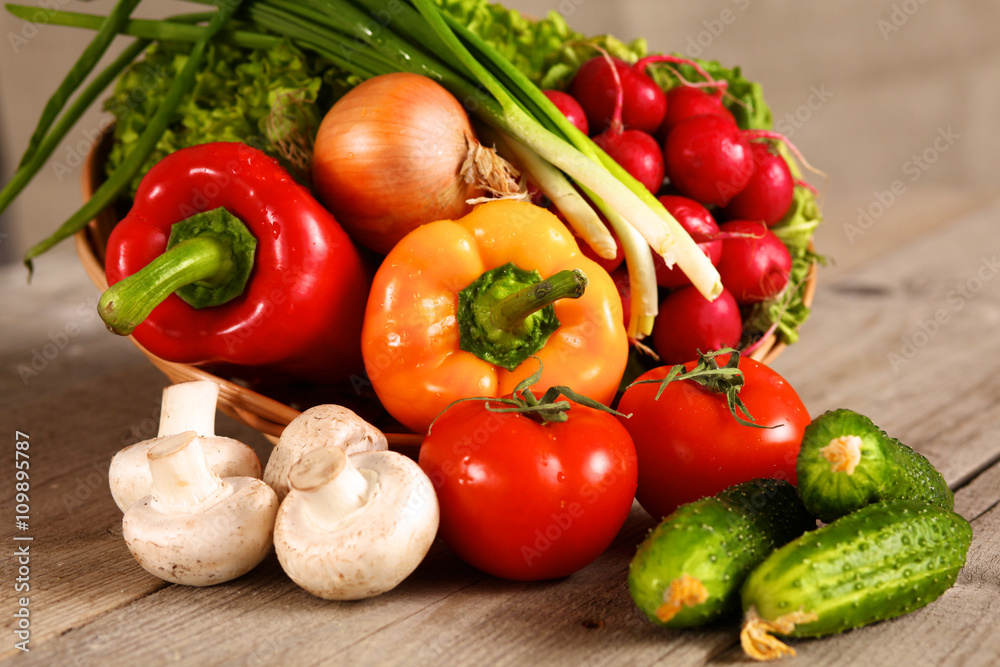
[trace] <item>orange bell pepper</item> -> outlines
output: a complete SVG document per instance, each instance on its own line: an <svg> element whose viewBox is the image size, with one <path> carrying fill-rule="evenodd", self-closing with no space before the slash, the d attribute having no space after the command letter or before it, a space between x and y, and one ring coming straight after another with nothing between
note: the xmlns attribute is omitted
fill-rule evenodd
<svg viewBox="0 0 1000 667"><path fill-rule="evenodd" d="M543 367L539 387L563 385L608 405L614 397L627 362L628 343L623 323L621 301L613 281L605 270L581 253L570 231L549 211L525 202L497 200L478 205L461 219L431 222L411 231L390 251L376 274L367 305L362 334L362 349L367 375L381 403L396 420L416 433L423 433L442 410L460 398L509 395L518 383L538 370L537 358ZM585 276L582 296L574 283L581 271Z"/></svg>

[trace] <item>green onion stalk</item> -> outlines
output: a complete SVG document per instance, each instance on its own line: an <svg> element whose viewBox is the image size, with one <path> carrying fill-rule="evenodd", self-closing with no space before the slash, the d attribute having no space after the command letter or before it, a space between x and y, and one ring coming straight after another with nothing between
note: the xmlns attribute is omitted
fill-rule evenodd
<svg viewBox="0 0 1000 667"><path fill-rule="evenodd" d="M79 231L118 196L131 178L137 173L154 149L160 137L170 124L173 115L191 89L206 49L215 35L227 25L239 6L239 0L220 0L218 9L212 14L206 26L201 28L185 65L172 83L169 91L133 150L114 173L94 192L92 197L51 235L28 250L23 261L31 271L33 259L50 249L59 242ZM45 114L54 116L59 113L66 100L82 82L82 77L67 77L53 98L63 100L58 109L47 107ZM84 111L75 104L64 117L66 131L75 120L71 114ZM30 146L22 160L22 169L39 153ZM51 141L41 122L39 127L42 138L38 147ZM117 33L121 18L113 22L109 16L102 26L111 25ZM136 3L129 0L121 0L116 7L129 7L129 13ZM11 187L10 182L0 194L1 199ZM121 66L121 57L111 67ZM18 181L22 188L27 181Z"/></svg>
<svg viewBox="0 0 1000 667"><path fill-rule="evenodd" d="M189 89L199 57L208 41L214 39L252 48L268 48L284 37L361 79L401 70L429 76L454 94L475 117L492 128L548 192L571 204L569 217L594 244L599 255L609 253L609 235L596 229L599 220L579 194L571 194L570 180L607 219L622 242L632 283L632 318L627 331L636 340L650 333L657 308L656 284L650 247L672 265L676 263L705 297L712 300L722 291L718 272L694 241L652 194L584 134L575 128L535 85L493 47L429 0L246 0L236 12L237 1L217 0L219 5L206 27L175 19L147 21L129 19L127 6L113 21L66 12L47 12L46 21L132 35L142 40L165 39L193 42L192 55L140 142L92 199L53 235L29 251L26 262L85 225L118 192L152 150L169 117ZM227 26L231 17L239 18L239 27ZM390 21L378 21L375 17L391 17Z"/></svg>

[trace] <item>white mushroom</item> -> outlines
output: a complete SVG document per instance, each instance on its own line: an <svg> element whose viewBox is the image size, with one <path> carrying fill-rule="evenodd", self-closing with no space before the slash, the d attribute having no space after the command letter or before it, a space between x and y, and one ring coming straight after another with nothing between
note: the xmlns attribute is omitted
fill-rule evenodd
<svg viewBox="0 0 1000 667"><path fill-rule="evenodd" d="M151 480L147 458L148 451L165 437L192 430L202 438L202 447L209 465L220 477L246 476L260 478L262 471L260 460L252 448L236 439L215 435L215 419L220 385L211 381L192 381L172 385L163 389L158 436L126 447L113 456L109 470L109 483L113 499L123 512L137 500L150 494Z"/></svg>
<svg viewBox="0 0 1000 667"><path fill-rule="evenodd" d="M323 599L352 600L376 596L397 586L420 564L434 541L439 521L439 505L431 482L415 462L403 455L392 451L373 451L347 455L337 446L312 450L292 467L290 478L291 489L279 509L274 532L275 549L281 566L293 581L311 593Z"/></svg>
<svg viewBox="0 0 1000 667"><path fill-rule="evenodd" d="M338 405L328 404L313 407L306 410L288 424L283 431L267 462L263 476L264 481L271 485L281 500L287 494L289 487L288 478L290 469L305 454L315 449L330 446L340 447L349 455L360 451L382 451L388 449L386 438L382 432L347 408Z"/></svg>
<svg viewBox="0 0 1000 667"><path fill-rule="evenodd" d="M185 585L204 586L228 581L244 574L261 562L271 549L274 522L279 503L272 489L259 479L248 477L221 478L208 467L202 447L202 440L192 430L162 439L149 450L148 459L152 477L152 494L137 501L124 513L123 534L131 554L146 571L164 580Z"/></svg>

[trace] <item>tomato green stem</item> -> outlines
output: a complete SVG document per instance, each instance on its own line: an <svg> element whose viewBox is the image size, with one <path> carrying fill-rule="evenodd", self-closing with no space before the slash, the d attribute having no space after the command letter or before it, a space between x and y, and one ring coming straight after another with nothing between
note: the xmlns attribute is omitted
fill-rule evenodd
<svg viewBox="0 0 1000 667"><path fill-rule="evenodd" d="M442 414L455 404L467 401L484 401L486 410L497 413L517 413L542 424L566 422L568 418L567 412L573 407L571 402L623 418L630 418L631 414L623 414L612 408L586 396L579 394L567 386L554 386L547 389L541 398L537 398L531 390L532 386L538 383L542 374L541 360L532 356L540 365L535 372L521 381L514 389L510 397L470 397L458 399L445 408ZM433 421L427 431L428 436L433 426ZM509 407L495 407L495 405L504 405ZM569 400L560 400L561 396Z"/></svg>
<svg viewBox="0 0 1000 667"><path fill-rule="evenodd" d="M776 428L782 424L767 426L757 424L739 395L745 381L743 374L739 367L740 352L731 348L724 348L700 354L697 363L690 371L682 363L671 367L667 375L662 379L637 380L628 387L640 384L655 383L661 384L653 400L658 400L669 383L678 380L688 380L698 383L713 392L725 395L731 415L742 425L757 428ZM719 366L715 356L728 354L729 358L725 365Z"/></svg>

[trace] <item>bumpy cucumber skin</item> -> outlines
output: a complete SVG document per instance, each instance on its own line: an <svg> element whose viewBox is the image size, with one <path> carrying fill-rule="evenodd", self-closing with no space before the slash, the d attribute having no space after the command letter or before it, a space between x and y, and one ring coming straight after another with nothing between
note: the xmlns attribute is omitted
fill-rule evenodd
<svg viewBox="0 0 1000 667"><path fill-rule="evenodd" d="M901 500L923 501L949 510L954 506L953 494L942 476L925 457L885 433L867 417L851 410L840 409L827 412L813 420L805 430L796 466L798 489L807 509L823 521L828 522L874 502ZM831 464L819 451L837 437L857 435L862 441L860 462L852 474L831 471Z"/></svg>
<svg viewBox="0 0 1000 667"><path fill-rule="evenodd" d="M964 564L972 537L972 529L967 520L952 511L924 503L908 501L896 501L869 505L792 541L775 551L746 578L741 591L743 611L753 608L762 619L772 621L793 611L814 612L818 620L797 625L788 636L813 637L829 635L909 613L932 602L952 586Z"/></svg>
<svg viewBox="0 0 1000 667"><path fill-rule="evenodd" d="M708 623L726 614L739 612L739 590L745 576L774 549L816 526L815 519L807 513L792 484L775 479L757 479L733 486L715 495L680 506L651 531L631 561L628 579L629 590L637 606L656 624L673 628L694 627ZM702 604L685 607L666 623L657 618L656 613L671 582L685 574L699 579L710 595Z"/></svg>

